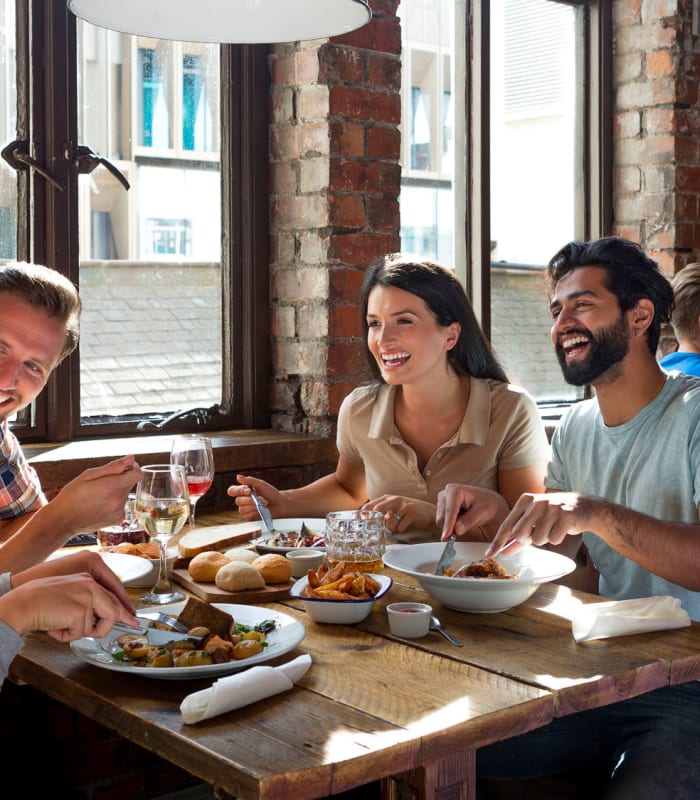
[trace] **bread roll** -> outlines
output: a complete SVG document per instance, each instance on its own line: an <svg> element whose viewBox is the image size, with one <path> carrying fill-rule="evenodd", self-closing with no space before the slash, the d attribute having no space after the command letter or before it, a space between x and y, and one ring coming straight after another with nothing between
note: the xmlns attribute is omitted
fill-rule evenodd
<svg viewBox="0 0 700 800"><path fill-rule="evenodd" d="M291 565L285 557L279 554L271 553L257 557L252 563L252 566L260 572L267 584L275 584L284 583L290 580L291 576Z"/></svg>
<svg viewBox="0 0 700 800"><path fill-rule="evenodd" d="M230 559L222 553L213 551L208 551L200 553L192 558L188 567L188 571L193 580L200 582L214 582L216 576L220 568L229 563Z"/></svg>
<svg viewBox="0 0 700 800"><path fill-rule="evenodd" d="M250 564L242 561L231 561L220 568L216 575L215 582L218 587L226 591L234 592L249 589L265 588L265 580L262 574Z"/></svg>
<svg viewBox="0 0 700 800"><path fill-rule="evenodd" d="M244 561L247 563L252 563L259 555L256 551L245 548L232 548L225 551L225 555L232 561Z"/></svg>

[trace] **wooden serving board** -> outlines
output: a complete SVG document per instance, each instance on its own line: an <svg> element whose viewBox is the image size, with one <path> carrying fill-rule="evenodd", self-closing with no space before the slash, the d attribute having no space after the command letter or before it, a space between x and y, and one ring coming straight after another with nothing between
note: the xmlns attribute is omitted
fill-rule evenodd
<svg viewBox="0 0 700 800"><path fill-rule="evenodd" d="M290 589L293 584L291 580L282 584L271 584L259 589L252 589L233 592L221 589L214 583L205 583L194 581L191 577L186 567L178 567L177 562L172 574L172 580L182 586L196 596L208 602L231 603L264 603L288 597Z"/></svg>

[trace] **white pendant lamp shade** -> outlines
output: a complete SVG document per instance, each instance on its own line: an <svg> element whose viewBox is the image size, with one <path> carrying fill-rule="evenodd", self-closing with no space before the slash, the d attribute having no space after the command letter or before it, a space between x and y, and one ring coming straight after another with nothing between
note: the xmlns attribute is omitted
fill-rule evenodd
<svg viewBox="0 0 700 800"><path fill-rule="evenodd" d="M372 15L366 0L68 0L68 9L78 17L95 25L120 32L173 40L218 43L275 43L324 38L349 32L367 23Z"/></svg>

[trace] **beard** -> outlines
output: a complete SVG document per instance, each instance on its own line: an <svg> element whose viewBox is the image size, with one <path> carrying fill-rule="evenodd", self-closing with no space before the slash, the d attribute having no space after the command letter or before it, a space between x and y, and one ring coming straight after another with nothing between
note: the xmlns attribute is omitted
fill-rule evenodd
<svg viewBox="0 0 700 800"><path fill-rule="evenodd" d="M579 333L588 337L588 354L584 360L575 362L567 362L564 350L557 341L556 352L563 375L567 383L577 386L588 384L593 384L626 356L629 351L630 336L624 316L620 316L619 321L607 327L599 329L596 335L584 328L567 332L569 334Z"/></svg>

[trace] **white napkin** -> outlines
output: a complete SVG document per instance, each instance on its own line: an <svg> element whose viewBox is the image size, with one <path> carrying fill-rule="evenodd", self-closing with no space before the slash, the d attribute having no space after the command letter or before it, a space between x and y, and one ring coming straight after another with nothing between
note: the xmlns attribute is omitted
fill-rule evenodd
<svg viewBox="0 0 700 800"><path fill-rule="evenodd" d="M690 620L688 614L681 606L680 600L671 596L653 596L641 598L584 605L575 612L572 621L572 633L577 642L593 639L599 639L690 626Z"/></svg>
<svg viewBox="0 0 700 800"><path fill-rule="evenodd" d="M245 671L220 678L209 688L195 692L185 697L180 706L184 724L193 724L220 714L242 707L278 693L289 690L306 672L311 664L311 657L307 653L279 667L255 666Z"/></svg>

